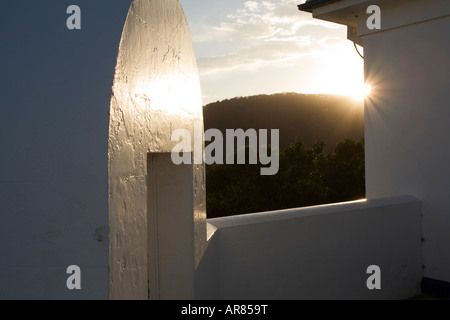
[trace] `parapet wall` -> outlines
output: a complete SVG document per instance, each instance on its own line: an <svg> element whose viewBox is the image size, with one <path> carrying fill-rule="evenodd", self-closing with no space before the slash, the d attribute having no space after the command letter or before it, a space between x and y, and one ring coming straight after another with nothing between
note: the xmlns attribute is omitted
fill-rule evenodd
<svg viewBox="0 0 450 320"><path fill-rule="evenodd" d="M288 210L213 219L208 220L211 229L218 228L209 240L211 248L205 256L204 268L197 270L197 296L203 298L230 299L405 299L420 293L420 284L422 276L421 227L421 202L415 198L407 196ZM381 270L381 290L368 290L367 281L371 275L367 273L368 267L373 265L379 266ZM217 280L207 285L204 281Z"/></svg>

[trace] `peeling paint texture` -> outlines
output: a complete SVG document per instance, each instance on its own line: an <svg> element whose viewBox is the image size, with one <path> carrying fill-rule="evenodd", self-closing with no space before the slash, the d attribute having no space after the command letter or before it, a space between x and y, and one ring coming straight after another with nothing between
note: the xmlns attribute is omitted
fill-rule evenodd
<svg viewBox="0 0 450 320"><path fill-rule="evenodd" d="M110 112L108 159L109 163L109 202L110 298L115 299L148 299L148 263L154 263L147 260L147 222L148 214L147 203L148 193L147 160L150 153L170 152L177 143L171 141L171 133L177 129L187 129L193 134L195 120L203 123L201 94L196 62L187 22L180 4L178 0L134 0L128 13L120 44L114 80ZM206 237L205 187L203 165L196 165L194 169L194 181L185 187L188 192L194 192L193 221L199 244L195 248L198 263L203 252L202 237Z"/></svg>

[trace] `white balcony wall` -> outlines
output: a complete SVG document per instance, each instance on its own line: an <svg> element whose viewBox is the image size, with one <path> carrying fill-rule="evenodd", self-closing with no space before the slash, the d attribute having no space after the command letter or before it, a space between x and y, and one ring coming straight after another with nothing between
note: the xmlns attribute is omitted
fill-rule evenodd
<svg viewBox="0 0 450 320"><path fill-rule="evenodd" d="M213 219L208 220L211 229L217 228L210 239L210 245L197 272L196 295L200 298L229 299L404 299L420 293L420 282L422 277L421 230L421 203L415 198L407 196L359 202L331 205ZM372 265L378 265L381 269L381 290L369 290L366 284L368 277L367 268Z"/></svg>

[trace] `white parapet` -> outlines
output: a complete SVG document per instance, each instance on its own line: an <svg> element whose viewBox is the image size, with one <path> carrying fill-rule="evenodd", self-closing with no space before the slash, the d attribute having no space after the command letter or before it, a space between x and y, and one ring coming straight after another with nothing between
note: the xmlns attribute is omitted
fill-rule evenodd
<svg viewBox="0 0 450 320"><path fill-rule="evenodd" d="M213 219L207 221L217 229L210 240L212 247L209 258L217 262L207 261L208 268L202 269L198 272L215 274L216 281L208 287L201 281L208 278L207 274L198 275L197 287L203 291L197 292L198 296L205 298L209 294L218 299L405 299L420 293L420 284L422 277L421 224L421 202L415 198L408 196L338 204ZM367 272L370 266L379 266L381 271L381 289L370 290L366 284L370 276Z"/></svg>

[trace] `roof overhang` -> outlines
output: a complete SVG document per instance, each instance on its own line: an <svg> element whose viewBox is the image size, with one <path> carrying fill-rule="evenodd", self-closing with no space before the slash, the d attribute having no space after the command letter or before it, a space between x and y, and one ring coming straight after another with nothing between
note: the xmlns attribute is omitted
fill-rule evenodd
<svg viewBox="0 0 450 320"><path fill-rule="evenodd" d="M367 8L372 5L376 5L391 4L398 1L405 1L403 0L310 0L301 5L298 6L299 10L312 13L313 17L316 18L356 28L358 24L358 17L361 15L366 14Z"/></svg>
<svg viewBox="0 0 450 320"><path fill-rule="evenodd" d="M373 13L366 11L371 5L377 5L382 11L382 27L381 31L387 31L392 29L427 21L438 18L444 17L450 15L450 1L436 0L310 0L298 6L299 10L312 13L313 17L319 19L348 26L349 29L353 29L353 34L359 37L379 32L380 30L367 29L367 20Z"/></svg>
<svg viewBox="0 0 450 320"><path fill-rule="evenodd" d="M319 8L319 7L335 2L340 1L342 0L310 0L303 4L299 5L298 6L299 10L308 12L312 13L314 9Z"/></svg>
<svg viewBox="0 0 450 320"><path fill-rule="evenodd" d="M357 44L363 46L362 36L364 33L361 25L362 17L367 17L367 8L372 5L384 6L385 5L392 5L396 3L404 2L409 0L310 0L298 6L299 10L312 13L313 17L319 19L348 26L348 39Z"/></svg>

